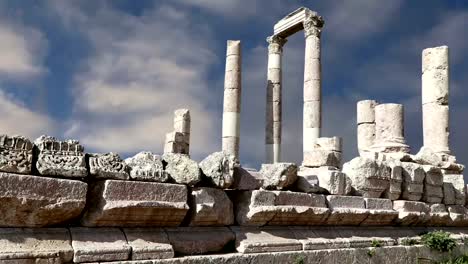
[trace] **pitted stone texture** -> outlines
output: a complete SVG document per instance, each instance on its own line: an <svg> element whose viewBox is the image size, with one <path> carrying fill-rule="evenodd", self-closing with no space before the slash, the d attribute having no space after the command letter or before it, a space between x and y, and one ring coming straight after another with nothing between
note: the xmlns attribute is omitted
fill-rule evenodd
<svg viewBox="0 0 468 264"><path fill-rule="evenodd" d="M231 229L235 234L237 251L245 254L250 253L280 252L289 251L302 251L302 243L296 239L294 233L285 228L271 227L256 228L250 227L231 227Z"/></svg>
<svg viewBox="0 0 468 264"><path fill-rule="evenodd" d="M229 188L233 184L234 180L234 175L236 168L240 166L238 159L235 156L227 154L223 152L215 152L210 155L200 162L199 166L203 173L208 179L209 183L219 188Z"/></svg>
<svg viewBox="0 0 468 264"><path fill-rule="evenodd" d="M89 158L90 174L92 177L100 179L108 179L127 180L129 179L128 168L124 161L120 157L118 154L110 152L105 154L91 154Z"/></svg>
<svg viewBox="0 0 468 264"><path fill-rule="evenodd" d="M235 240L235 235L229 228L225 227L181 227L177 228L165 228L171 244L177 254L186 255L191 255L211 253L220 252L230 242Z"/></svg>
<svg viewBox="0 0 468 264"><path fill-rule="evenodd" d="M250 168L246 168L239 167L235 168L234 177L234 182L231 186L230 188L237 190L252 190L259 189L263 186L264 178L262 174L258 171L254 169Z"/></svg>
<svg viewBox="0 0 468 264"><path fill-rule="evenodd" d="M398 200L393 202L393 209L399 212L398 218L396 220L397 223L404 226L421 225L425 224L430 218L430 206L422 202L410 201Z"/></svg>
<svg viewBox="0 0 468 264"><path fill-rule="evenodd" d="M161 228L124 228L123 231L127 240L128 244L131 248L131 260L142 260L159 259L174 258L174 251L172 246L169 242L168 236L165 231Z"/></svg>
<svg viewBox="0 0 468 264"><path fill-rule="evenodd" d="M72 261L73 257L73 250L71 243L70 235L68 230L64 228L44 228L40 229L6 228L0 228L0 263L40 263L68 263Z"/></svg>
<svg viewBox="0 0 468 264"><path fill-rule="evenodd" d="M309 167L313 167L330 166L334 167L341 168L342 154L341 152L326 150L318 149L314 149L316 150L312 150L304 152L304 159L302 165L302 166Z"/></svg>
<svg viewBox="0 0 468 264"><path fill-rule="evenodd" d="M447 205L465 205L466 199L466 189L465 191L466 186L464 182L464 178L462 174L457 174L453 172L447 171L443 171L443 188L444 196L443 203Z"/></svg>
<svg viewBox="0 0 468 264"><path fill-rule="evenodd" d="M369 211L369 216L360 224L363 226L380 226L391 225L398 216L398 212L393 210L393 205L391 199L368 198L364 198L366 207Z"/></svg>
<svg viewBox="0 0 468 264"><path fill-rule="evenodd" d="M260 171L264 178L263 187L265 189L276 190L280 190L285 189L293 185L297 179L297 173L298 167L293 163L276 163L272 164L262 164Z"/></svg>
<svg viewBox="0 0 468 264"><path fill-rule="evenodd" d="M429 221L427 223L428 226L446 226L450 224L451 220L451 219L447 210L446 206L443 204L437 203L439 204L431 204L430 207L430 213L429 217L430 217Z"/></svg>
<svg viewBox="0 0 468 264"><path fill-rule="evenodd" d="M189 158L187 155L174 153L167 153L162 156L164 161L167 164L165 168L165 172L169 174L169 175L176 183L190 185L188 186L193 186L201 181L201 171L199 167L197 162Z"/></svg>
<svg viewBox="0 0 468 264"><path fill-rule="evenodd" d="M390 180L390 184L388 189L384 192L383 197L392 200L397 200L400 198L402 190L402 185L403 179L401 163L398 161L392 160L388 160L390 161L383 162L391 169Z"/></svg>
<svg viewBox="0 0 468 264"><path fill-rule="evenodd" d="M84 149L79 143L79 141L73 140L60 141L53 137L46 136L42 135L33 142L39 151L39 153L36 164L39 174L47 176L60 176L72 178L82 178L87 176L87 172Z"/></svg>
<svg viewBox="0 0 468 264"><path fill-rule="evenodd" d="M407 200L417 201L421 200L424 191L424 187L425 171L422 165L414 163L406 162L401 162L403 176L402 193L402 199Z"/></svg>
<svg viewBox="0 0 468 264"><path fill-rule="evenodd" d="M443 198L443 177L441 169L439 168L428 165L424 165L423 168L426 174L424 182L424 191L422 201L429 203L434 203L438 204L442 202Z"/></svg>
<svg viewBox="0 0 468 264"><path fill-rule="evenodd" d="M342 152L342 138L340 137L319 137L321 138L317 138L315 142L314 149L328 150L331 151Z"/></svg>
<svg viewBox="0 0 468 264"><path fill-rule="evenodd" d="M190 226L225 226L232 225L234 222L233 204L223 190L213 188L201 187L192 189L191 194L191 213Z"/></svg>
<svg viewBox="0 0 468 264"><path fill-rule="evenodd" d="M72 245L74 252L73 262L77 263L86 262L115 261L124 260L128 260L130 256L131 248L127 243L124 233L119 228L96 228L74 227L70 229L72 240Z"/></svg>
<svg viewBox="0 0 468 264"><path fill-rule="evenodd" d="M465 207L461 205L448 205L447 208L451 220L448 224L448 225L455 226L467 226L468 224L468 209Z"/></svg>
<svg viewBox="0 0 468 264"><path fill-rule="evenodd" d="M12 173L26 174L30 174L31 172L32 161L33 153L32 154L33 145L30 140L24 137L20 136L14 136L0 135L0 171Z"/></svg>
<svg viewBox="0 0 468 264"><path fill-rule="evenodd" d="M236 206L236 220L239 225L250 226L277 225L319 225L325 221L329 214L329 210L326 205L325 198L323 195L318 195L301 193L286 191L276 191L257 190L253 191L247 191L239 192L233 201Z"/></svg>
<svg viewBox="0 0 468 264"><path fill-rule="evenodd" d="M381 162L363 157L357 157L343 165L343 171L349 178L355 193L368 198L380 198L385 190L389 189L392 170L392 168Z"/></svg>
<svg viewBox="0 0 468 264"><path fill-rule="evenodd" d="M132 180L143 181L166 182L169 180L169 176L164 170L164 169L161 157L150 152L143 151L139 153L132 157L125 159L125 163L129 166L130 170L130 177Z"/></svg>
<svg viewBox="0 0 468 264"><path fill-rule="evenodd" d="M461 173L464 169L464 165L456 163L457 162L455 156L445 153L440 152L436 152L430 148L426 147L422 147L418 153L414 157L415 162L426 165L431 165L442 169L454 171Z"/></svg>
<svg viewBox="0 0 468 264"><path fill-rule="evenodd" d="M187 199L187 187L184 185L161 183L107 180L94 183L90 186L87 208L81 220L82 225L91 227L96 226L118 226L122 227L151 226L178 226L183 220L188 210Z"/></svg>
<svg viewBox="0 0 468 264"><path fill-rule="evenodd" d="M4 173L0 173L0 226L7 227L42 227L64 223L78 217L84 208L86 200L87 184L79 181L50 178Z"/></svg>
<svg viewBox="0 0 468 264"><path fill-rule="evenodd" d="M357 124L371 123L375 123L375 106L379 104L374 100L362 100L357 103Z"/></svg>
<svg viewBox="0 0 468 264"><path fill-rule="evenodd" d="M189 147L190 135L189 133L175 132L171 132L166 134L166 136L164 148L164 153L172 153L189 154Z"/></svg>
<svg viewBox="0 0 468 264"><path fill-rule="evenodd" d="M298 178L296 184L296 188L302 192L311 193L321 193L339 195L345 195L351 193L351 184L346 174L333 167L324 167L314 168L300 167L298 173Z"/></svg>
<svg viewBox="0 0 468 264"><path fill-rule="evenodd" d="M371 149L377 152L409 152L409 147L406 143L404 136L404 124L403 105L399 104L394 104L389 103L385 104L380 104L375 107L375 113L376 131L375 142Z"/></svg>
<svg viewBox="0 0 468 264"><path fill-rule="evenodd" d="M349 196L329 195L326 196L327 204L331 211L329 216L326 222L327 225L358 225L362 223L369 215L369 211L365 207L365 202L364 198L356 196Z"/></svg>

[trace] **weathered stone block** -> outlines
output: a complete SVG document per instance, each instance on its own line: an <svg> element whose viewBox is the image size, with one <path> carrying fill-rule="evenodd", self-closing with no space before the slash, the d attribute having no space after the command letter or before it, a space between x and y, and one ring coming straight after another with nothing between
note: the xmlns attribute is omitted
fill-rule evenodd
<svg viewBox="0 0 468 264"><path fill-rule="evenodd" d="M263 184L263 188L267 189L276 190L281 190L289 187L293 185L297 179L297 166L293 163L275 163L273 164L262 164L260 172L263 176L264 180Z"/></svg>
<svg viewBox="0 0 468 264"><path fill-rule="evenodd" d="M175 153L165 153L162 158L167 164L165 170L169 175L176 183L190 185L188 186L193 186L201 181L201 171L199 167L197 162L189 158L187 155Z"/></svg>
<svg viewBox="0 0 468 264"><path fill-rule="evenodd" d="M410 201L398 200L393 202L393 209L399 212L398 218L396 219L396 223L404 226L415 225L421 225L425 223L429 220L430 216L430 206L422 202Z"/></svg>
<svg viewBox="0 0 468 264"><path fill-rule="evenodd" d="M302 250L302 244L299 240L295 239L294 233L285 228L269 227L258 228L246 227L231 227L231 230L235 233L236 245L237 251L243 253L256 253L273 252L296 251Z"/></svg>
<svg viewBox="0 0 468 264"><path fill-rule="evenodd" d="M232 203L224 191L219 189L203 187L191 189L191 211L190 226L223 226L232 225L234 222L234 215Z"/></svg>
<svg viewBox="0 0 468 264"><path fill-rule="evenodd" d="M90 173L94 178L101 179L108 179L127 180L129 179L128 168L124 161L120 157L118 154L110 152L105 154L91 154L89 158Z"/></svg>
<svg viewBox="0 0 468 264"><path fill-rule="evenodd" d="M371 123L375 123L375 106L379 104L374 100L362 100L357 103L357 124Z"/></svg>
<svg viewBox="0 0 468 264"><path fill-rule="evenodd" d="M300 167L298 174L298 179L296 183L297 189L303 192L312 193L324 193L338 195L345 195L351 193L351 185L346 174L332 167L324 167L314 168Z"/></svg>
<svg viewBox="0 0 468 264"><path fill-rule="evenodd" d="M238 167L239 168L235 168L234 175L234 182L231 186L230 188L237 190L252 190L259 189L263 186L264 178L262 174L254 169Z"/></svg>
<svg viewBox="0 0 468 264"><path fill-rule="evenodd" d="M329 216L326 222L327 225L358 225L362 222L367 218L369 214L369 210L365 209L365 203L364 198L356 196L349 196L330 195L326 196L327 204L331 211Z"/></svg>
<svg viewBox="0 0 468 264"><path fill-rule="evenodd" d="M426 174L424 182L424 191L422 199L425 202L438 204L442 202L443 196L443 177L441 169L433 166L428 165L424 165L423 168Z"/></svg>
<svg viewBox="0 0 468 264"><path fill-rule="evenodd" d="M203 173L208 179L211 184L219 188L229 188L234 181L234 177L235 169L240 166L238 159L234 155L230 155L223 152L215 152L210 155L200 162L199 166Z"/></svg>
<svg viewBox="0 0 468 264"><path fill-rule="evenodd" d="M443 152L438 152L428 147L422 147L418 153L414 157L415 162L420 164L431 165L442 169L454 171L461 173L464 169L464 165L456 163L456 157Z"/></svg>
<svg viewBox="0 0 468 264"><path fill-rule="evenodd" d="M343 165L343 171L349 178L354 191L357 194L369 198L380 198L385 190L389 189L392 170L392 168L381 162L363 157L357 157Z"/></svg>
<svg viewBox="0 0 468 264"><path fill-rule="evenodd" d="M369 211L369 216L359 225L366 226L376 226L391 225L394 220L398 217L398 212L393 209L393 205L391 199L368 198L364 198L366 207Z"/></svg>
<svg viewBox="0 0 468 264"><path fill-rule="evenodd" d="M234 233L228 227L181 227L177 228L166 228L169 240L176 253L184 255L190 255L211 253L220 252L227 244L235 239Z"/></svg>
<svg viewBox="0 0 468 264"><path fill-rule="evenodd" d="M443 186L444 198L443 203L447 205L464 205L466 198L465 190L466 186L464 182L464 178L462 174L456 174L450 171L443 171L443 182L444 180Z"/></svg>
<svg viewBox="0 0 468 264"><path fill-rule="evenodd" d="M341 137L319 137L321 138L317 138L314 145L314 149L326 150L331 151L342 152L342 141Z"/></svg>
<svg viewBox="0 0 468 264"><path fill-rule="evenodd" d="M402 199L418 201L422 198L424 190L424 186L425 172L423 166L415 163L405 162L401 162L402 170L403 181L402 188Z"/></svg>
<svg viewBox="0 0 468 264"><path fill-rule="evenodd" d="M128 260L130 256L131 248L127 243L124 233L119 228L95 228L75 227L70 229L72 240L72 246L74 251L73 262L77 263L86 262L115 261Z"/></svg>
<svg viewBox="0 0 468 264"><path fill-rule="evenodd" d="M330 166L334 167L341 168L342 154L341 152L327 150L315 149L317 150L312 150L304 152L304 159L302 165L302 166L309 167L313 167Z"/></svg>
<svg viewBox="0 0 468 264"><path fill-rule="evenodd" d="M467 226L468 224L468 209L461 205L448 205L447 208L451 221L447 224L454 226Z"/></svg>
<svg viewBox="0 0 468 264"><path fill-rule="evenodd" d="M24 137L20 136L14 136L0 135L0 171L14 173L27 174L31 174L31 168L33 152L33 145L30 140Z"/></svg>
<svg viewBox="0 0 468 264"><path fill-rule="evenodd" d="M392 160L384 162L391 170L390 179L390 184L388 189L384 192L383 197L392 200L397 200L400 198L402 190L402 184L403 180L401 163L399 161Z"/></svg>
<svg viewBox="0 0 468 264"><path fill-rule="evenodd" d="M67 222L79 216L84 208L86 200L87 184L79 181L23 175L4 173L0 173L0 226L9 227L40 227L54 225Z"/></svg>
<svg viewBox="0 0 468 264"><path fill-rule="evenodd" d="M447 226L451 221L449 214L445 205L443 204L437 203L439 204L431 204L430 207L430 212L429 216L430 218L428 222L427 223L428 226Z"/></svg>
<svg viewBox="0 0 468 264"><path fill-rule="evenodd" d="M131 248L131 260L140 260L159 259L174 258L174 251L172 246L169 241L168 237L165 231L161 228L124 228L123 231L128 243Z"/></svg>
<svg viewBox="0 0 468 264"><path fill-rule="evenodd" d="M132 157L125 159L125 163L129 166L130 170L130 178L134 180L141 181L168 182L169 178L169 174L164 171L164 169L161 157L150 152L143 151L139 153Z"/></svg>
<svg viewBox="0 0 468 264"><path fill-rule="evenodd" d="M187 199L187 187L183 185L161 183L107 180L94 183L90 186L87 208L80 222L85 226L119 226L123 227L146 226L178 226L184 218L188 210Z"/></svg>

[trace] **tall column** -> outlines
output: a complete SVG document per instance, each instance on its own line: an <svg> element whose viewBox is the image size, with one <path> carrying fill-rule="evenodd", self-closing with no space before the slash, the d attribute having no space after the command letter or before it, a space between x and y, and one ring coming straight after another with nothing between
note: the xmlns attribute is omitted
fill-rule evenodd
<svg viewBox="0 0 468 264"><path fill-rule="evenodd" d="M267 38L267 42L269 43L268 50L268 71L267 75L268 81L267 85L266 118L265 138L266 148L266 163L275 163L280 161L281 157L281 126L282 112L281 91L282 71L281 67L282 55L282 46L286 43L286 39L274 35Z"/></svg>
<svg viewBox="0 0 468 264"><path fill-rule="evenodd" d="M403 105L388 103L386 104L380 104L375 107L375 141L372 150L376 152L402 152L409 153L409 147L406 143L404 136L404 110Z"/></svg>
<svg viewBox="0 0 468 264"><path fill-rule="evenodd" d="M307 16L303 24L304 25L305 41L305 55L304 78L304 92L303 96L304 100L303 113L303 145L304 159L308 152L313 151L314 148L315 140L320 137L321 121L321 49L320 38L321 32L324 22L322 17L312 14Z"/></svg>
<svg viewBox="0 0 468 264"><path fill-rule="evenodd" d="M428 148L435 152L450 153L449 144L449 107L448 103L449 93L449 50L447 46L441 46L423 50L422 55L422 94L423 128L423 137L424 147Z"/></svg>
<svg viewBox="0 0 468 264"><path fill-rule="evenodd" d="M222 150L227 153L233 155L237 158L239 158L240 128L240 115L241 93L241 44L240 40L227 40L226 65L225 73L224 94L223 116L222 139Z"/></svg>
<svg viewBox="0 0 468 264"><path fill-rule="evenodd" d="M376 127L375 122L375 107L377 104L377 102L373 100L362 100L357 103L357 140L358 150L361 155L365 152L369 150L370 147L374 144Z"/></svg>

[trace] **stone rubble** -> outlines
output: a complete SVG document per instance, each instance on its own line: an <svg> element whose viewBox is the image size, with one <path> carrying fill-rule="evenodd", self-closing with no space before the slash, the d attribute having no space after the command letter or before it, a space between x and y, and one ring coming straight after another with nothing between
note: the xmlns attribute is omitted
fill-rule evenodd
<svg viewBox="0 0 468 264"><path fill-rule="evenodd" d="M296 187L299 191L307 193L318 193L340 195L347 195L351 193L351 182L347 175L334 167L327 167L322 167L314 168L300 167L298 171L298 178L296 182Z"/></svg>
<svg viewBox="0 0 468 264"><path fill-rule="evenodd" d="M234 174L236 170L240 165L238 160L235 156L222 152L216 152L211 154L199 163L199 166L205 176L206 176L209 183L219 188L226 189L232 185L234 181Z"/></svg>
<svg viewBox="0 0 468 264"><path fill-rule="evenodd" d="M128 167L118 154L110 152L105 154L91 154L89 158L90 175L97 179L106 179L129 180Z"/></svg>
<svg viewBox="0 0 468 264"><path fill-rule="evenodd" d="M166 164L165 169L165 173L172 179L177 183L181 184L185 184L189 186L194 186L202 180L201 171L196 161L189 159L188 155L176 153L165 153L162 157L163 161Z"/></svg>
<svg viewBox="0 0 468 264"><path fill-rule="evenodd" d="M273 164L262 164L260 172L264 179L262 188L269 190L281 190L286 189L294 184L297 179L297 173L298 167L293 163L275 163Z"/></svg>
<svg viewBox="0 0 468 264"><path fill-rule="evenodd" d="M401 162L403 177L402 189L402 193L401 198L405 200L417 201L421 200L424 191L424 187L425 171L422 165L416 164L417 163Z"/></svg>
<svg viewBox="0 0 468 264"><path fill-rule="evenodd" d="M339 168L341 168L342 158L342 139L339 137L335 137L327 138L323 137L321 138L317 138L312 148L304 153L304 158L302 166L307 167L314 167L329 166Z"/></svg>
<svg viewBox="0 0 468 264"><path fill-rule="evenodd" d="M190 151L190 130L191 122L190 111L187 109L177 109L174 113L174 131L167 133L166 136L164 148L164 153L176 153L189 155Z"/></svg>
<svg viewBox="0 0 468 264"><path fill-rule="evenodd" d="M5 172L23 174L29 174L31 173L33 153L33 143L28 139L24 137L20 136L16 136L0 135L0 171Z"/></svg>
<svg viewBox="0 0 468 264"><path fill-rule="evenodd" d="M214 188L202 187L191 189L190 209L191 208L189 226L228 226L234 224L234 216L233 205L226 193L222 190Z"/></svg>
<svg viewBox="0 0 468 264"><path fill-rule="evenodd" d="M144 151L139 153L132 157L125 159L125 163L129 166L130 170L130 178L133 180L140 181L167 182L169 179L169 175L164 169L161 157L150 152Z"/></svg>
<svg viewBox="0 0 468 264"><path fill-rule="evenodd" d="M386 165L385 163L363 157L357 157L344 164L343 171L349 178L355 194L368 198L380 198L386 190L390 189L390 180L392 172L392 168Z"/></svg>

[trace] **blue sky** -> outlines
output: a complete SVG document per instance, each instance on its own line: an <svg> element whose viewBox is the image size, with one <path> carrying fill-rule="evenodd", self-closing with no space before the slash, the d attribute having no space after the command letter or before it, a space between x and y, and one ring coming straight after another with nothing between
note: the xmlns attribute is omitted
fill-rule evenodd
<svg viewBox="0 0 468 264"><path fill-rule="evenodd" d="M266 37L271 35L274 23L298 7L305 6L320 13L326 21L322 34L323 136L341 136L344 140L345 160L356 156L356 101L364 99L375 99L380 102L401 103L405 105L405 134L414 154L422 145L421 100L421 50L428 47L446 45L450 46L451 72L450 112L451 116L451 147L461 163L468 163L468 150L465 146L468 115L468 30L468 2L460 0L443 1L427 0L412 1L394 0L385 1L357 0L298 1L268 0L183 0L129 1L0 1L0 131L9 134L22 134L33 139L42 134L79 139L88 152L118 152L125 157L145 149L161 154L165 133L171 131L173 110L183 107L190 108L192 117L192 156L198 160L221 148L221 123L226 39L242 40L243 64L241 123L241 162L247 166L258 167L264 158L264 128L267 51ZM283 77L283 160L300 162L302 155L302 91L304 55L304 34L300 32L290 38L284 48Z"/></svg>

